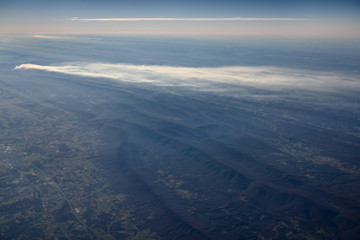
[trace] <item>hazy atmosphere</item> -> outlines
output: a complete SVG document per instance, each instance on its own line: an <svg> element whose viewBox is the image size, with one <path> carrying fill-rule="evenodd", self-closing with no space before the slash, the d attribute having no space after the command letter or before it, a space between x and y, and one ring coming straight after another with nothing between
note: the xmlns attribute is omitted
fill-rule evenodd
<svg viewBox="0 0 360 240"><path fill-rule="evenodd" d="M189 1L160 0L150 1L146 0L98 1L67 0L61 1L32 1L14 0L10 1L2 0L0 11L0 33L30 34L166 34L177 35L181 34L194 35L248 35L320 37L360 37L360 31L358 27L360 23L360 5L358 1L344 0L314 1L310 0L300 1L287 1L283 0L267 1L263 0L247 1L226 0L222 1Z"/></svg>
<svg viewBox="0 0 360 240"><path fill-rule="evenodd" d="M356 1L227 1L20 1L0 1L0 239L310 239L357 239L360 234L360 23L360 3Z"/></svg>

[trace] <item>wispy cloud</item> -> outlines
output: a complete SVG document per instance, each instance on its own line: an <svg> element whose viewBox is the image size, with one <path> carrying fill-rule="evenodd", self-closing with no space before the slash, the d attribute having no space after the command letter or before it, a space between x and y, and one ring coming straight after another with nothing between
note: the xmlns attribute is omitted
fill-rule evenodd
<svg viewBox="0 0 360 240"><path fill-rule="evenodd" d="M74 17L67 19L70 21L303 21L314 20L316 19L308 18L245 18L241 17L219 18L85 18Z"/></svg>
<svg viewBox="0 0 360 240"><path fill-rule="evenodd" d="M57 66L47 66L32 64L22 64L14 68L15 70L20 69L32 69L73 75L85 77L112 79L118 81L140 83L150 83L163 86L186 86L197 87L203 89L210 87L215 83L255 86L262 88L266 88L272 86L288 88L313 89L321 90L339 88L352 88L360 89L360 80L357 76L323 72L302 70L274 67L252 67L238 66L216 67L200 67L202 68L147 65L112 64L106 63L69 63L69 64Z"/></svg>
<svg viewBox="0 0 360 240"><path fill-rule="evenodd" d="M45 35L34 35L31 37L35 38L48 39L70 39L70 37L62 36Z"/></svg>

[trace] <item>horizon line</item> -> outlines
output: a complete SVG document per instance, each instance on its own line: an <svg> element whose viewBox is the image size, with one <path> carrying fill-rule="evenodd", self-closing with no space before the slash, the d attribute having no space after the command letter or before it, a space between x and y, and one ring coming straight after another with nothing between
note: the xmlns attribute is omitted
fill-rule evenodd
<svg viewBox="0 0 360 240"><path fill-rule="evenodd" d="M320 19L308 18L257 18L253 17L249 18L240 17L218 18L88 18L70 17L72 18L67 18L67 20L72 21L301 21L318 20Z"/></svg>

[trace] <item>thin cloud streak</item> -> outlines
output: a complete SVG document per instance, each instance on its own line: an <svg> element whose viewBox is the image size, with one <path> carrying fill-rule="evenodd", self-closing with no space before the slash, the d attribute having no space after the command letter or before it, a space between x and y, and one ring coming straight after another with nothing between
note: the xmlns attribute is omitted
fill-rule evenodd
<svg viewBox="0 0 360 240"><path fill-rule="evenodd" d="M43 35L35 35L31 36L34 38L47 39L72 39L69 37L63 36L59 36Z"/></svg>
<svg viewBox="0 0 360 240"><path fill-rule="evenodd" d="M302 21L317 20L319 19L305 18L244 18L240 17L220 18L85 18L74 17L67 19L70 21Z"/></svg>
<svg viewBox="0 0 360 240"><path fill-rule="evenodd" d="M214 67L198 67L200 68L150 65L137 65L121 64L99 63L83 63L75 62L60 66L45 66L33 64L22 64L14 68L14 70L23 69L23 70L30 69L67 74L85 77L110 79L123 82L142 83L149 83L161 86L186 86L195 88L201 90L206 90L210 88L220 88L219 84L216 87L213 83L225 84L223 87L227 88L225 85L230 84L241 86L253 86L266 89L270 87L295 89L326 90L332 90L342 88L360 89L360 80L358 76L344 74L292 69L276 67L266 67L258 66L254 67L236 66Z"/></svg>

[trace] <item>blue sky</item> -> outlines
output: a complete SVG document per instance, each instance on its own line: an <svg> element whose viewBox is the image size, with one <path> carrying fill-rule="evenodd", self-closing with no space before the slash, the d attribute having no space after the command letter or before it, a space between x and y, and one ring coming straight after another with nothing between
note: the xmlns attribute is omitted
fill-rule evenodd
<svg viewBox="0 0 360 240"><path fill-rule="evenodd" d="M229 0L215 1L210 0L204 1L189 0L176 1L172 0L160 1L141 0L125 1L83 1L79 0L47 1L0 0L0 33L46 34L132 34L214 34L237 35L282 35L305 36L309 35L330 36L360 36L360 31L358 27L360 23L360 2L347 0L339 1L332 0L326 1L311 1L275 0L233 1ZM69 21L73 16L81 19L112 18L229 18L233 17L250 18L307 18L307 20L291 21L278 21L265 20L253 22L247 21L162 21L120 22L94 21L89 22Z"/></svg>

